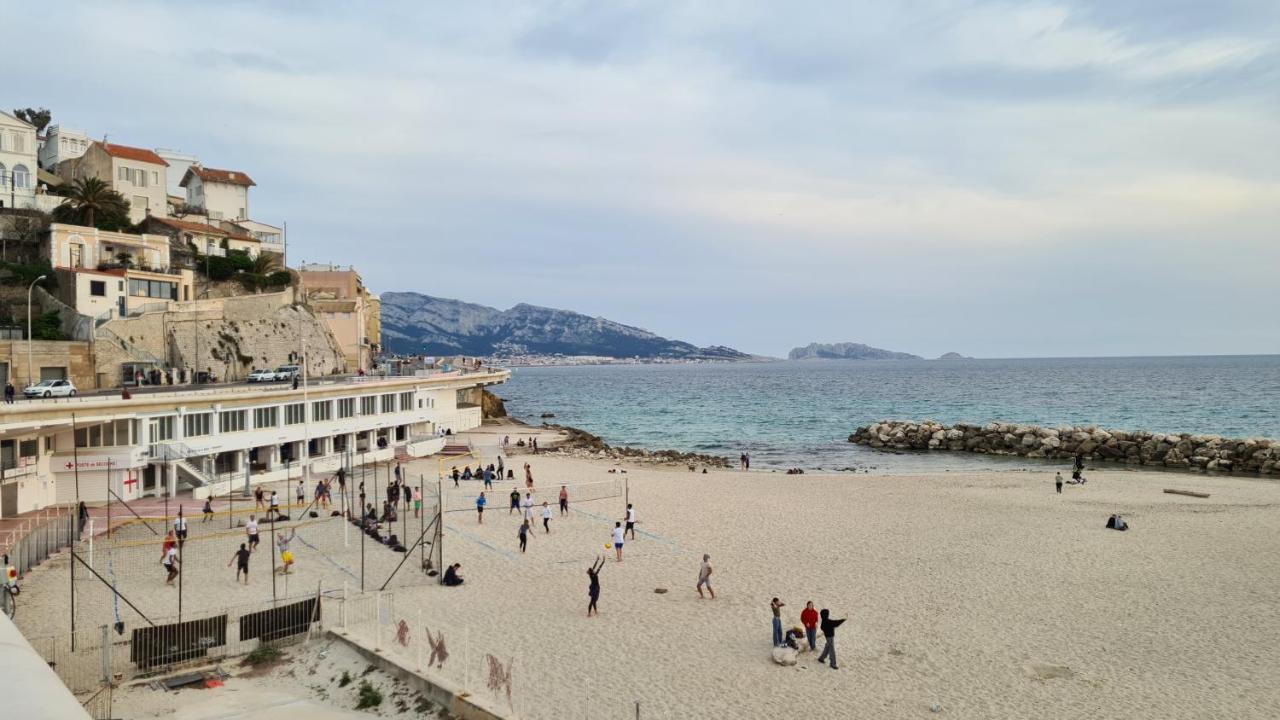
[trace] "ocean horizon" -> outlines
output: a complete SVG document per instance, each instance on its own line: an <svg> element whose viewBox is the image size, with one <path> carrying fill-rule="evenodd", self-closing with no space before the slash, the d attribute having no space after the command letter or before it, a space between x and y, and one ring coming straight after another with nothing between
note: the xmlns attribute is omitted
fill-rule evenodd
<svg viewBox="0 0 1280 720"><path fill-rule="evenodd" d="M786 360L733 363L592 365L520 367L499 391L512 417L537 425L543 413L554 413L550 422L579 427L616 445L697 452L730 457L749 452L757 468L885 472L1043 468L1045 461L955 453L886 453L846 442L857 426L886 419L982 423L994 420L1050 426L1067 424L1162 432L1185 432L1236 437L1280 437L1280 355L1225 355L1221 356L1176 356L860 361L838 360Z"/></svg>

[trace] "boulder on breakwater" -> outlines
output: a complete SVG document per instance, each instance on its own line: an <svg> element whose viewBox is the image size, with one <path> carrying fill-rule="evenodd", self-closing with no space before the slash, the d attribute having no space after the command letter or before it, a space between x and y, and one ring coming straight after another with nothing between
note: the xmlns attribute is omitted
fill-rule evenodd
<svg viewBox="0 0 1280 720"><path fill-rule="evenodd" d="M878 449L929 451L952 451L1031 458L1070 459L1080 456L1088 460L1189 470L1280 475L1280 440L1261 438L1235 439L1212 435L1103 429L1092 426L1061 426L1054 428L1028 424L990 422L983 425L960 423L945 425L929 419L921 422L886 420L857 428L848 441Z"/></svg>

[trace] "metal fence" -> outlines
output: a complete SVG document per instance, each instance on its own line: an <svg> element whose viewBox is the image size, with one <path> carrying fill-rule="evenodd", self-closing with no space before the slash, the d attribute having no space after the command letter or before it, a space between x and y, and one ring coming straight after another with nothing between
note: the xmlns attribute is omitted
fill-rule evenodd
<svg viewBox="0 0 1280 720"><path fill-rule="evenodd" d="M16 567L20 577L52 555L70 546L76 537L76 516L71 508L54 507L45 510L33 517L23 519L17 528L0 537L0 552L10 557L10 564Z"/></svg>

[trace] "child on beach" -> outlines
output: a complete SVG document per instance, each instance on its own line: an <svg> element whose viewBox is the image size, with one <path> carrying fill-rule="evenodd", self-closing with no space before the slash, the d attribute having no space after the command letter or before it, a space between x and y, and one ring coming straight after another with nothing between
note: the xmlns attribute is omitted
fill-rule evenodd
<svg viewBox="0 0 1280 720"><path fill-rule="evenodd" d="M484 508L487 502L483 490L478 496L476 500L476 508L478 516L478 523L483 524L483 516Z"/></svg>
<svg viewBox="0 0 1280 720"><path fill-rule="evenodd" d="M600 593L599 573L602 569L604 565L604 558L598 555L591 568L586 571L590 578L589 591L589 597L590 599L586 616L590 617L594 613L598 616L598 609L597 604Z"/></svg>
<svg viewBox="0 0 1280 720"><path fill-rule="evenodd" d="M244 584L247 585L248 579L249 559L252 553L246 547L246 543L241 543L239 550L235 552L232 559L228 564L228 568L233 563L237 565L236 580L238 583L242 573L244 577Z"/></svg>
<svg viewBox="0 0 1280 720"><path fill-rule="evenodd" d="M624 541L624 531L621 522L615 522L615 527L612 532L613 543L616 554L616 561L621 562L623 558L622 556Z"/></svg>

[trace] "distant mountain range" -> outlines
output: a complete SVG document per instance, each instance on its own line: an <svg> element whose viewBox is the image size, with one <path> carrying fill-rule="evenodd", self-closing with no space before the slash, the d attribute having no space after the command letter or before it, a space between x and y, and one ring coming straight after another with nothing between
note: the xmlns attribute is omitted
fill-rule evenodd
<svg viewBox="0 0 1280 720"><path fill-rule="evenodd" d="M724 346L698 347L689 343L668 339L639 328L571 311L521 304L506 310L411 292L383 292L381 296L382 341L390 351L409 354L504 356L533 355L586 355L619 358L737 360L754 359L751 355Z"/></svg>

